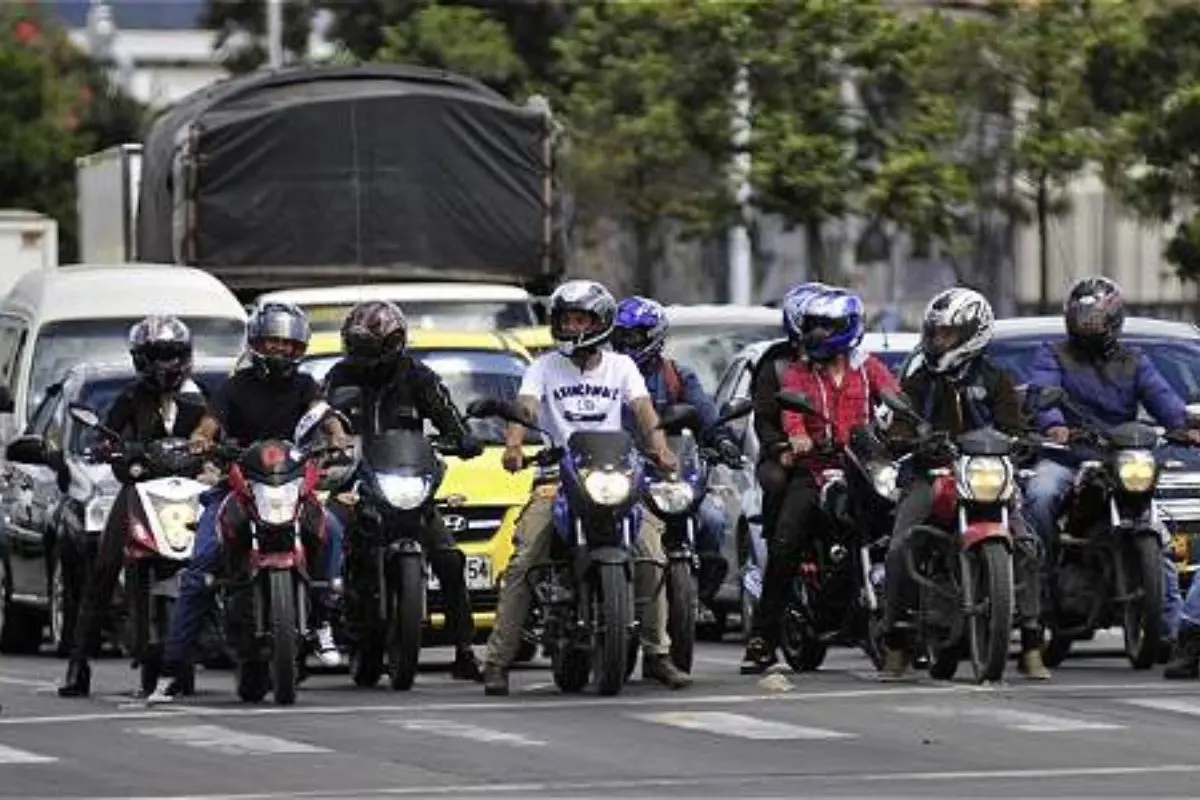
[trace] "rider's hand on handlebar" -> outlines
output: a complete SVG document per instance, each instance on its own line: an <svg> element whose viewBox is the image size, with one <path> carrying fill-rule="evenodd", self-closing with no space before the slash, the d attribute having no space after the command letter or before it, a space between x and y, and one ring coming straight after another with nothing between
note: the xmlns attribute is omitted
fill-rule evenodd
<svg viewBox="0 0 1200 800"><path fill-rule="evenodd" d="M1200 430L1194 429L1188 429L1185 433L1186 438L1189 443L1196 444L1200 444Z"/></svg>
<svg viewBox="0 0 1200 800"><path fill-rule="evenodd" d="M1064 426L1053 426L1045 431L1046 436L1055 443L1064 445L1068 443L1070 436L1070 430Z"/></svg>
<svg viewBox="0 0 1200 800"><path fill-rule="evenodd" d="M506 445L502 458L502 465L505 470L513 473L520 472L524 467L524 457L523 448L519 445Z"/></svg>
<svg viewBox="0 0 1200 800"><path fill-rule="evenodd" d="M795 455L805 455L811 452L814 447L814 443L812 439L806 435L801 433L790 438L791 453Z"/></svg>
<svg viewBox="0 0 1200 800"><path fill-rule="evenodd" d="M734 442L728 439L721 439L716 445L716 449L721 460L726 464L730 466L735 466L741 464L742 453L741 448Z"/></svg>
<svg viewBox="0 0 1200 800"><path fill-rule="evenodd" d="M207 439L193 439L188 442L189 451L194 454L198 455L203 454L212 449L213 443Z"/></svg>

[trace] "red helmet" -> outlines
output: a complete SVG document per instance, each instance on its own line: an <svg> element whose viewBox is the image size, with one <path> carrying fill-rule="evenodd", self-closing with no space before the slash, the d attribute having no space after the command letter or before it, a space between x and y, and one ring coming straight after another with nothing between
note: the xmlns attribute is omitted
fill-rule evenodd
<svg viewBox="0 0 1200 800"><path fill-rule="evenodd" d="M344 352L352 361L367 365L374 365L394 361L404 353L407 343L407 321L401 309L394 303L386 301L366 301L358 304L350 311L344 321L341 331Z"/></svg>

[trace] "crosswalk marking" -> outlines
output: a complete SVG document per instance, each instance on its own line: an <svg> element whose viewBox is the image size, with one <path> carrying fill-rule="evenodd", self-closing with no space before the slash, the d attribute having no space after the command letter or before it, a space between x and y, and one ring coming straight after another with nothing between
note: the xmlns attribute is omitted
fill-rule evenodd
<svg viewBox="0 0 1200 800"><path fill-rule="evenodd" d="M246 733L214 725L162 725L131 728L131 732L197 748L215 751L227 755L319 754L333 752L325 748L305 743L291 741L265 735Z"/></svg>
<svg viewBox="0 0 1200 800"><path fill-rule="evenodd" d="M1123 725L1077 718L985 706L979 707L967 707L951 705L907 705L891 707L891 711L940 719L967 720L984 724L995 724L1005 728L1030 732L1054 733L1093 730L1116 730L1125 729Z"/></svg>
<svg viewBox="0 0 1200 800"><path fill-rule="evenodd" d="M4 745L0 745L0 764L28 764L49 763L56 762L58 759L54 757L42 755L10 747Z"/></svg>
<svg viewBox="0 0 1200 800"><path fill-rule="evenodd" d="M528 737L520 733L491 729L444 719L395 719L386 721L406 730L495 744L504 744L519 747L530 747L545 746L548 742L538 739Z"/></svg>
<svg viewBox="0 0 1200 800"><path fill-rule="evenodd" d="M857 738L852 734L818 728L806 727L768 720L764 720L741 714L711 711L707 712L671 712L636 714L628 715L637 719L684 729L719 735L758 740L815 740Z"/></svg>
<svg viewBox="0 0 1200 800"><path fill-rule="evenodd" d="M1194 716L1200 716L1200 701L1181 697L1162 697L1158 698L1149 698L1127 699L1119 701L1125 704L1156 710Z"/></svg>

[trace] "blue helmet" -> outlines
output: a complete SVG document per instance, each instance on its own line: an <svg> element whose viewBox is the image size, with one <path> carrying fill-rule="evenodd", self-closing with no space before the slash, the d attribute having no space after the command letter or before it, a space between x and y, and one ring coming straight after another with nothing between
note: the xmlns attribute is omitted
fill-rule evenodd
<svg viewBox="0 0 1200 800"><path fill-rule="evenodd" d="M628 355L641 366L661 356L669 329L669 324L664 307L654 300L634 295L623 300L618 304L611 341L615 351Z"/></svg>
<svg viewBox="0 0 1200 800"><path fill-rule="evenodd" d="M801 341L803 350L808 357L815 360L827 360L850 352L860 344L865 332L864 305L860 297L846 290L835 288L826 288L807 300L804 306L801 327Z"/></svg>
<svg viewBox="0 0 1200 800"><path fill-rule="evenodd" d="M786 293L781 302L783 330L788 339L798 344L802 337L802 326L804 315L804 310L809 300L827 288L822 282L807 282L795 286Z"/></svg>

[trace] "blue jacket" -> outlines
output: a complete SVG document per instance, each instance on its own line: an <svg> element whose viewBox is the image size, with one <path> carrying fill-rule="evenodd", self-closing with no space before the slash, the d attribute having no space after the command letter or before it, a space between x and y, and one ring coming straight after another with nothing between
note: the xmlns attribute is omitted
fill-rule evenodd
<svg viewBox="0 0 1200 800"><path fill-rule="evenodd" d="M719 417L718 409L703 388L696 373L688 367L674 362L681 381L681 397L675 398L674 402L690 404L695 407L705 428L709 428ZM658 368L649 374L642 373L655 408L661 412L673 400L668 395L668 385L664 373L666 368L663 360L656 361ZM638 429L636 418L627 406L623 411L623 425L626 430L636 436Z"/></svg>
<svg viewBox="0 0 1200 800"><path fill-rule="evenodd" d="M1102 423L1113 425L1136 420L1139 402L1159 424L1169 429L1184 428L1187 419L1185 406L1148 357L1138 349L1121 346L1115 355L1101 363L1094 363L1078 356L1065 343L1045 344L1038 350L1031 367L1029 385L1043 387L1062 386L1075 404L1090 412ZM1037 413L1036 421L1041 430L1067 424L1062 409L1052 408Z"/></svg>

